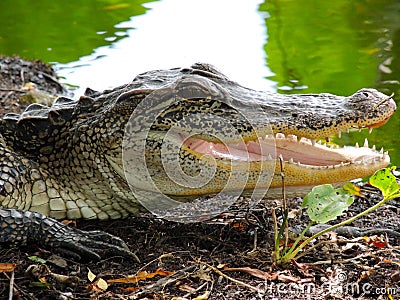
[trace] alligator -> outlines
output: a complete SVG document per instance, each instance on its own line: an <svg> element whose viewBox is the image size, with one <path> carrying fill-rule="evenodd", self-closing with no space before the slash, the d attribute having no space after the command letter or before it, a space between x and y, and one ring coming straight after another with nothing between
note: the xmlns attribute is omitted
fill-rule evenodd
<svg viewBox="0 0 400 300"><path fill-rule="evenodd" d="M117 219L136 214L144 209L134 190L156 191L183 201L217 193L226 188L244 193L261 189L267 190L264 198L280 197L283 170L287 196L302 195L314 185L329 183L338 183L366 176L390 163L389 153L368 146L367 139L363 146L341 147L329 143L330 137L354 129L372 129L385 124L397 108L392 97L371 89L362 89L347 97L327 93L287 95L252 90L230 80L213 66L199 63L190 67L151 71L138 75L131 83L100 92L89 89L77 100L60 97L49 107L33 103L21 114L8 113L0 121L0 242L13 242L46 244L71 252L78 252L93 258L100 258L95 248L111 248L123 255L133 255L122 241L104 233L78 231L60 223L55 219ZM138 159L123 158L128 151L133 156L141 150L146 170L137 167ZM193 181L187 184L169 178L178 169ZM203 171L214 176L200 185L197 181ZM171 164L171 170L166 169L162 156L179 165ZM234 169L248 176L231 176ZM125 170L127 166L135 170L129 174ZM137 146L145 141L144 148Z"/></svg>

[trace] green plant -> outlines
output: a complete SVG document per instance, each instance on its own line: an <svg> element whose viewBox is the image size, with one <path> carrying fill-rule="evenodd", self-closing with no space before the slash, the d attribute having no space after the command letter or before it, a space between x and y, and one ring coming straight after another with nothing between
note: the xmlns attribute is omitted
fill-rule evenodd
<svg viewBox="0 0 400 300"><path fill-rule="evenodd" d="M382 191L383 199L378 203L353 217L320 231L303 241L302 240L309 228L316 223L325 223L330 221L341 215L353 202L353 198L352 194L358 194L357 187L351 184L345 185L345 189L341 188L335 189L332 185L327 184L314 187L310 193L303 199L302 207L308 207L307 211L310 221L305 228L299 235L291 247L284 247L283 251L280 248L281 241L288 221L288 209L284 211L283 221L278 233L275 238L275 257L277 264L286 263L296 258L299 252L311 242L323 234L350 223L382 206L388 201L395 198L400 197L400 187L392 173L397 167L392 167L376 171L369 179L369 183Z"/></svg>

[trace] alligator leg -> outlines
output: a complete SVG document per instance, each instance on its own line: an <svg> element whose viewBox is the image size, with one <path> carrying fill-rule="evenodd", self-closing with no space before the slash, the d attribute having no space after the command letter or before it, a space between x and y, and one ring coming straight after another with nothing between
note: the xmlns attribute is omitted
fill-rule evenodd
<svg viewBox="0 0 400 300"><path fill-rule="evenodd" d="M15 209L0 209L0 243L4 243L18 245L25 245L33 243L54 249L64 254L80 259L84 257L93 260L99 260L103 256L98 253L103 252L113 255L118 255L135 259L139 261L138 257L130 251L124 242L119 238L107 233L99 231L84 231L65 225L54 219L35 212L17 210Z"/></svg>
<svg viewBox="0 0 400 300"><path fill-rule="evenodd" d="M46 173L39 169L37 165L30 160L22 158L17 154L3 147L0 139L0 243L25 245L33 243L46 247L50 247L78 259L85 257L95 260L100 259L103 252L115 255L120 255L138 260L137 256L131 252L121 239L104 232L96 231L87 232L70 227L48 216L52 199L48 193L49 187L46 183ZM33 210L43 212L33 212Z"/></svg>

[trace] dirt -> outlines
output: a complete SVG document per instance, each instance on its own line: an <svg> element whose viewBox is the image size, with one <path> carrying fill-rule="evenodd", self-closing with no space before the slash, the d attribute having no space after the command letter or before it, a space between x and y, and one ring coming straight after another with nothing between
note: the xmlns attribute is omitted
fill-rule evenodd
<svg viewBox="0 0 400 300"><path fill-rule="evenodd" d="M261 202L257 207L249 209L244 201L232 206L230 210L207 222L188 224L175 223L156 218L149 213L121 220L104 222L79 220L71 225L84 230L102 230L121 237L142 262L119 257L109 257L97 262L75 261L65 256L60 256L56 249L43 249L33 245L18 247L3 245L0 256L0 299L8 299L10 286L13 285L13 299L219 299L400 299L400 199L395 199L350 225L361 230L374 229L364 232L357 237L348 236L346 232L325 234L312 244L314 248L297 260L282 266L275 265L273 258L274 240L272 211L276 213L278 224L282 219L281 201ZM27 104L20 100L22 86L29 82L34 82L39 90L52 95L63 93L63 89L56 82L56 75L49 66L38 61L30 62L18 58L0 57L0 115L9 112L21 112ZM291 217L289 224L290 241L296 236L292 233L303 229L309 221L305 211L301 207L302 199L296 198L287 201ZM328 224L333 224L355 215L380 201L381 195L374 189L363 187L369 190L365 198L356 197L355 202L339 219ZM40 257L44 262L32 261L32 256ZM15 268L13 272L6 272L6 267ZM92 281L88 278L91 273L96 276Z"/></svg>

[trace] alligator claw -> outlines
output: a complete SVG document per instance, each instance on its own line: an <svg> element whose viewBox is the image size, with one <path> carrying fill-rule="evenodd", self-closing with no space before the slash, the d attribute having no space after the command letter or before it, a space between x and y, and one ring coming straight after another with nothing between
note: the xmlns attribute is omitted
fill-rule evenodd
<svg viewBox="0 0 400 300"><path fill-rule="evenodd" d="M9 244L26 245L34 243L44 247L50 247L62 253L73 257L77 259L87 258L91 260L99 260L103 257L99 253L105 253L127 257L140 261L136 255L130 251L125 243L120 238L104 232L98 231L84 231L65 225L54 219L35 212L17 210L15 209L0 209L0 242Z"/></svg>

